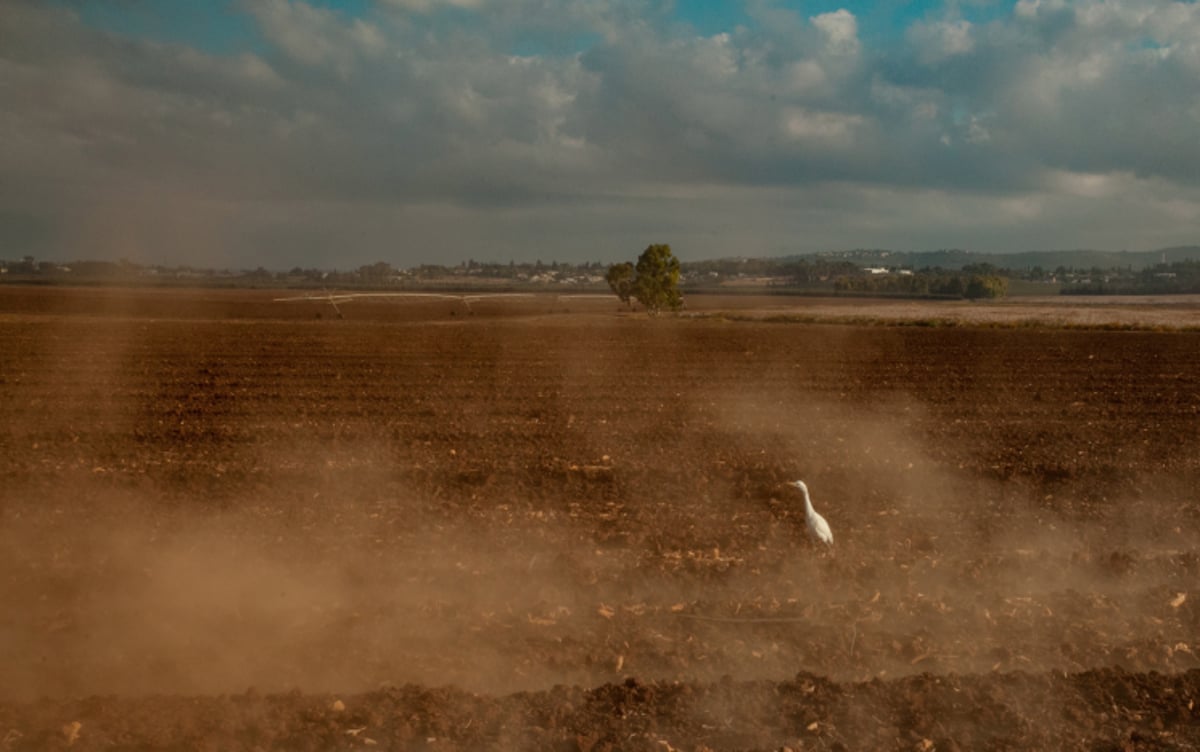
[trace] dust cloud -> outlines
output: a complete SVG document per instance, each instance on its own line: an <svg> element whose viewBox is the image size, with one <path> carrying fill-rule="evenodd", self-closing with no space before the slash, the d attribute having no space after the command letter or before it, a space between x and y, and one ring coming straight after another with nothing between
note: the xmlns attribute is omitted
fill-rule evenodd
<svg viewBox="0 0 1200 752"><path fill-rule="evenodd" d="M768 544L793 551L769 576L743 572L729 581L724 596L744 605L772 604L771 619L760 613L712 620L728 641L747 640L751 656L778 654L781 631L804 631L810 643L800 665L819 665L832 678L864 680L931 670L965 672L1022 669L1081 670L1098 665L1136 665L1151 652L1150 664L1181 669L1200 664L1192 654L1189 633L1196 614L1186 602L1197 536L1186 526L1187 511L1152 500L1161 513L1147 517L1122 504L1101 520L1080 520L1045 507L1037 489L1012 479L991 479L938 459L946 453L923 438L935 417L917 400L899 391L869 405L830 401L819 394L797 401L779 393L711 396L708 405L717 406L715 422L743 453L762 455L760 481L749 493L767 501L775 524L786 523L787 534L770 536ZM781 477L806 479L817 507L833 527L836 544L829 553L805 540L802 503ZM779 679L779 674L750 662L748 676ZM733 514L726 501L716 513L721 520ZM1134 484L1154 488L1162 479L1145 478Z"/></svg>
<svg viewBox="0 0 1200 752"><path fill-rule="evenodd" d="M77 500L49 511L8 504L0 537L0 566L7 574L0 595L8 606L3 624L7 693L22 698L95 694L214 693L258 689L360 690L386 684L451 684L494 691L537 685L550 678L543 667L514 663L505 656L505 634L541 618L552 624L575 608L570 582L553 572L557 551L540 544L531 529L512 550L498 550L484 531L428 528L395 533L403 520L381 521L379 511L348 506L317 512L325 520L309 530L251 512L204 513L186 509L155 510L153 501L110 494L88 501L89 515ZM402 517L402 501L390 508Z"/></svg>
<svg viewBox="0 0 1200 752"><path fill-rule="evenodd" d="M558 325L454 326L435 334L294 325L249 330L210 326L199 349L191 327L44 323L4 374L17 401L5 439L25 454L10 462L0 515L0 643L4 700L106 694L351 691L411 683L493 693L624 680L786 679L807 670L841 682L912 674L1111 666L1170 669L1193 667L1195 535L1181 494L1138 500L1159 510L1152 522L1095 496L1095 484L1047 489L1026 477L1003 477L981 462L966 430L943 428L970 408L936 406L907 382L883 389L863 377L898 357L895 336L824 330L821 350L790 344L791 330L754 329L758 344L691 321L649 330L615 321L583 333ZM837 541L829 552L808 541L799 498L785 482L803 477ZM39 422L40 409L53 402L54 418ZM1166 488L1149 472L1138 485Z"/></svg>

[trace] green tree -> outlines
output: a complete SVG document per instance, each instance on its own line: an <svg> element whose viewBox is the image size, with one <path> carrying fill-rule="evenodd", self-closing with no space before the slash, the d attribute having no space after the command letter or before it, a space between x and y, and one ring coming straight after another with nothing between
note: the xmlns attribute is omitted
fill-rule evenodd
<svg viewBox="0 0 1200 752"><path fill-rule="evenodd" d="M1005 296L1007 292L1008 281L1006 278L994 275L972 275L966 285L963 295L967 299L1000 298Z"/></svg>
<svg viewBox="0 0 1200 752"><path fill-rule="evenodd" d="M376 281L385 280L395 275L395 270L389 263L381 261L370 265L359 266L358 273L362 278Z"/></svg>
<svg viewBox="0 0 1200 752"><path fill-rule="evenodd" d="M937 294L963 297L965 286L962 277L958 275L951 275L944 277L932 290Z"/></svg>
<svg viewBox="0 0 1200 752"><path fill-rule="evenodd" d="M649 245L639 257L635 268L634 289L633 294L642 305L652 314L656 314L665 308L672 311L677 311L683 306L682 296L678 289L678 283L680 275L680 263L673 255L668 244Z"/></svg>
<svg viewBox="0 0 1200 752"><path fill-rule="evenodd" d="M634 277L635 269L632 262L624 262L619 264L614 264L609 267L605 278L610 288L623 303L629 304L634 288Z"/></svg>

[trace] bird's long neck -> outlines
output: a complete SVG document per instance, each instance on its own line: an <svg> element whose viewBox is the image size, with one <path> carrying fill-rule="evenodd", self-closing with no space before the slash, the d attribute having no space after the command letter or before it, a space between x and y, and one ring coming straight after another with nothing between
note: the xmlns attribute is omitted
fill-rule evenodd
<svg viewBox="0 0 1200 752"><path fill-rule="evenodd" d="M806 489L802 489L802 494L804 499L806 516L812 516L815 511L811 502L809 494Z"/></svg>

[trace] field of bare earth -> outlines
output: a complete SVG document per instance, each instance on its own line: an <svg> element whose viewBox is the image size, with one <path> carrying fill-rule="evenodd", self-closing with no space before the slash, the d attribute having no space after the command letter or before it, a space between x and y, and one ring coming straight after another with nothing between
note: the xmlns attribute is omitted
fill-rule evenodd
<svg viewBox="0 0 1200 752"><path fill-rule="evenodd" d="M1200 732L1200 300L1017 300L996 304L693 296L684 315L649 318L602 297L371 298L340 302L278 300L278 291L73 289L0 286L0 723L0 750L89 749L678 749L1198 749ZM808 541L800 498L786 482L804 478L836 538L830 550Z"/></svg>

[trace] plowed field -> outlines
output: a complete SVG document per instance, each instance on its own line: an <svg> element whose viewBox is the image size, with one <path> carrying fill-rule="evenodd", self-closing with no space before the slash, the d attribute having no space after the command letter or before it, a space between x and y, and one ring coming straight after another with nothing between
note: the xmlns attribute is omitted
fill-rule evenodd
<svg viewBox="0 0 1200 752"><path fill-rule="evenodd" d="M328 303L274 303L269 292L0 289L0 749L583 749L1200 749L1200 333L1171 325L1196 321L1200 302L980 306L696 298L687 317L650 319L601 299L354 300L337 319ZM801 499L787 481L804 478L837 541L830 550L808 541Z"/></svg>

